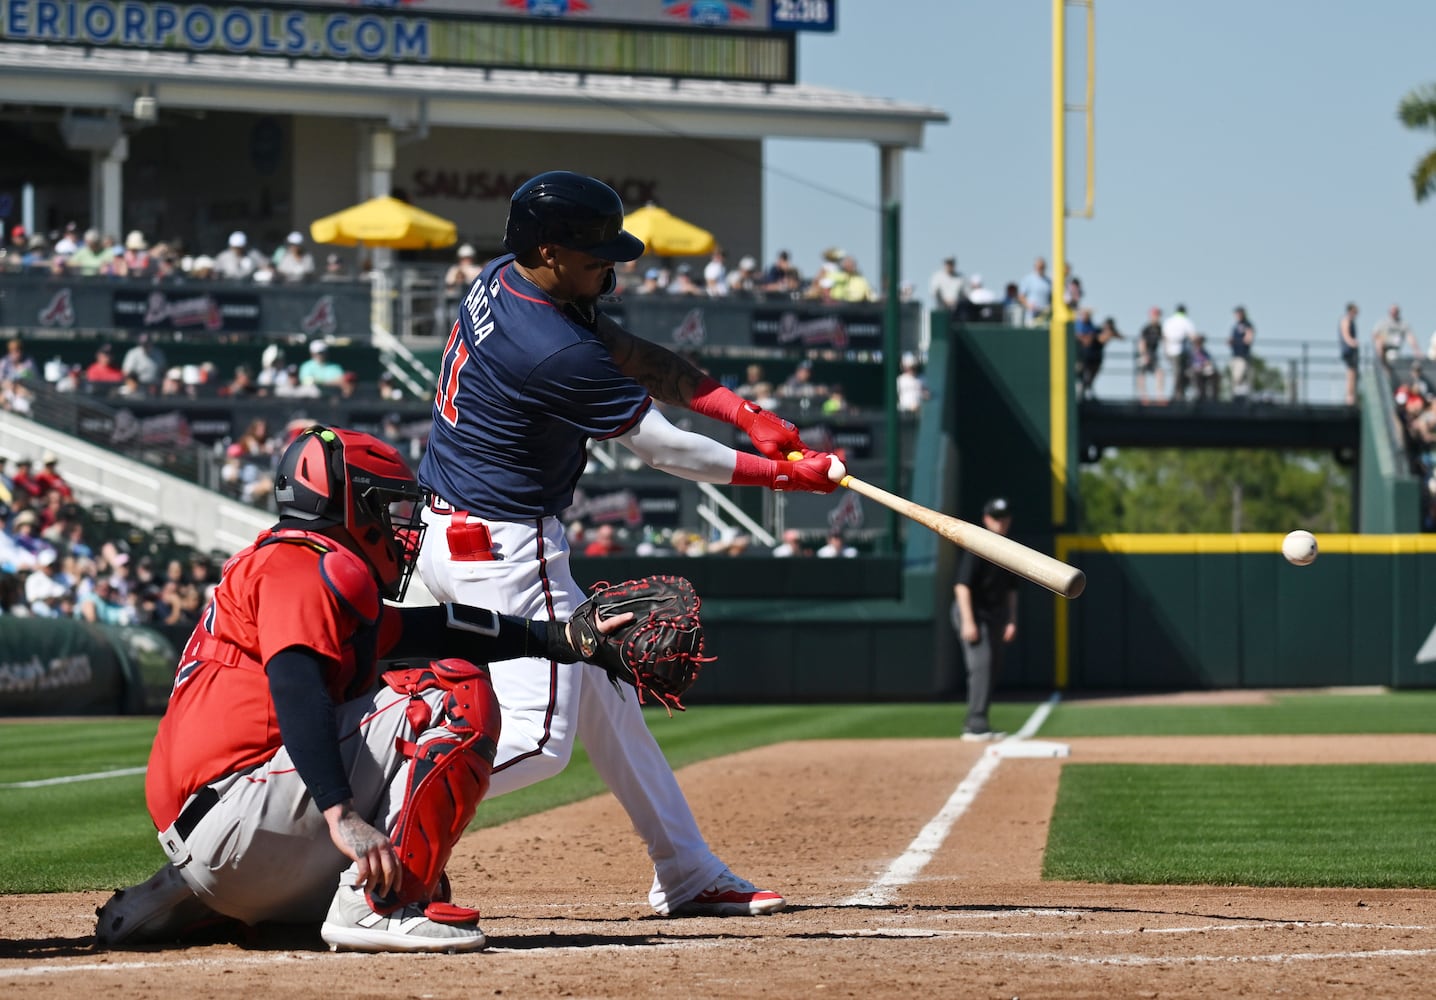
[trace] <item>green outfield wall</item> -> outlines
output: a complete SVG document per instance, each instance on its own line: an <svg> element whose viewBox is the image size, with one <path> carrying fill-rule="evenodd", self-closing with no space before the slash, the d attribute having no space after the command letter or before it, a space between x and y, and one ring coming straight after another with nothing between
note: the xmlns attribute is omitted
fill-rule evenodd
<svg viewBox="0 0 1436 1000"><path fill-rule="evenodd" d="M163 711L175 671L176 649L166 638L150 629L109 627L65 619L0 616L0 716L119 714Z"/></svg>
<svg viewBox="0 0 1436 1000"><path fill-rule="evenodd" d="M1056 607L1054 686L1082 690L1157 690L1372 685L1406 688L1436 686L1436 664L1417 665L1414 656L1436 624L1436 537L1429 535L1322 535L1318 560L1307 567L1293 567L1280 556L1281 535L1104 535L1059 537L1057 555L1087 572L1087 591L1077 600Z"/></svg>

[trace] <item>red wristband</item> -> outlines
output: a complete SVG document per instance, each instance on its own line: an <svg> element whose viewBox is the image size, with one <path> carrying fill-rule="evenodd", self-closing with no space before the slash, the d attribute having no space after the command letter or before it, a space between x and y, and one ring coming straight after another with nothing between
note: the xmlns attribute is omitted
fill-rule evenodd
<svg viewBox="0 0 1436 1000"><path fill-rule="evenodd" d="M716 380L706 375L695 389L688 407L694 412L733 425L737 426L737 417L745 401L735 393L719 384Z"/></svg>
<svg viewBox="0 0 1436 1000"><path fill-rule="evenodd" d="M737 485L763 486L771 489L776 479L778 462L761 456L738 450L736 457L735 468L730 484Z"/></svg>

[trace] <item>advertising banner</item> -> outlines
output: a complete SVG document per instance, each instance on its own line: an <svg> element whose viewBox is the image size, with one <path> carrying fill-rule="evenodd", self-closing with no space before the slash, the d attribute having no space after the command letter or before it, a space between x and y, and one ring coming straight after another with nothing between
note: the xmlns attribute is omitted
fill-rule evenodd
<svg viewBox="0 0 1436 1000"><path fill-rule="evenodd" d="M833 31L836 25L834 0L425 0L362 5L346 0L302 0L297 4L162 2L139 0L0 0L0 41L313 59L531 69L787 82L795 80L794 31Z"/></svg>

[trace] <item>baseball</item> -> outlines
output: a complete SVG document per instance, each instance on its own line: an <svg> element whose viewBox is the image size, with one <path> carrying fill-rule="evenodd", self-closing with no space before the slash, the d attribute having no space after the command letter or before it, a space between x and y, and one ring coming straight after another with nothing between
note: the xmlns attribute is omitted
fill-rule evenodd
<svg viewBox="0 0 1436 1000"><path fill-rule="evenodd" d="M1281 548L1283 556L1293 565L1304 566L1313 562L1317 556L1318 552L1317 540L1311 532L1304 530L1294 530L1284 537Z"/></svg>

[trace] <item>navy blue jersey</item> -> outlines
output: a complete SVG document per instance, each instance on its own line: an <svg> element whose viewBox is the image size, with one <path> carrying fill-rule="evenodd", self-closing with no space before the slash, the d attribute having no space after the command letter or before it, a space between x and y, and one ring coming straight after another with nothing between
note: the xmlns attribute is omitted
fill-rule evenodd
<svg viewBox="0 0 1436 1000"><path fill-rule="evenodd" d="M517 520L559 514L571 505L574 488L586 464L587 439L615 437L633 428L652 403L647 390L620 371L607 348L571 307L563 309L519 273L509 254L488 263L466 295L443 354L429 446L418 470L419 482L455 507L489 519Z"/></svg>

